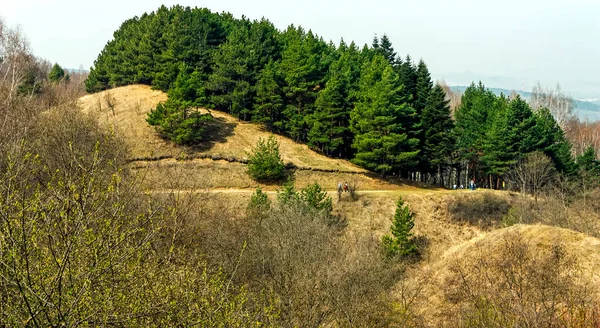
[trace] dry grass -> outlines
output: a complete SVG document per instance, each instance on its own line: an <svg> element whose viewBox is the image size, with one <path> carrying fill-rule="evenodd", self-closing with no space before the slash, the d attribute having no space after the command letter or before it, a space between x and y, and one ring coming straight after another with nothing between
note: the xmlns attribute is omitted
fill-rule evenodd
<svg viewBox="0 0 600 328"><path fill-rule="evenodd" d="M133 158L141 158L165 156L179 156L183 153L190 155L201 153L241 159L247 158L247 154L256 144L259 138L267 138L270 134L259 125L242 122L231 116L221 112L212 111L219 135L195 148L185 148L174 145L161 139L145 121L147 113L160 102L166 100L166 94L159 91L151 90L149 86L131 85L110 90L87 96L80 99L79 104L84 110L101 112L101 122L109 124L128 141L133 153ZM314 152L305 145L298 144L287 138L280 136L276 136L284 162L294 164L299 167L346 171L351 172L364 172L366 171L344 160L332 159Z"/></svg>
<svg viewBox="0 0 600 328"><path fill-rule="evenodd" d="M557 243L561 243L576 260L578 270L587 280L591 286L600 286L600 239L595 238L566 229L541 225L516 225L507 228L495 230L475 237L450 247L439 259L432 261L412 270L408 284L415 290L419 292L415 300L415 313L419 316L425 318L429 326L443 326L444 316L452 306L446 296L445 292L449 287L448 282L453 274L452 267L459 263L466 267L475 265L489 256L488 251L496 249L500 249L502 244L516 234L526 241L534 254L549 250ZM399 295L401 286L397 287L396 293ZM502 257L503 254L493 254Z"/></svg>
<svg viewBox="0 0 600 328"><path fill-rule="evenodd" d="M449 307L443 291L450 272L450 267L457 259L463 261L475 260L483 254L481 249L491 249L509 234L516 231L535 248L546 249L558 239L574 252L583 273L589 274L594 284L599 286L600 240L569 230L540 225L528 226L519 225L495 231L508 208L517 202L509 193L486 191L451 191L383 181L346 161L327 158L284 137L277 136L283 160L302 168L295 171L294 180L298 189L316 181L328 191L334 200L334 213L348 219L347 235L370 235L377 239L389 231L397 198L402 196L415 214L415 234L423 251L423 261L408 268L406 274L408 278L391 290L401 307L413 309L416 316L424 319L415 325L443 326L442 309ZM167 194L175 190L201 195L201 205L197 210L234 213L235 217L243 217L251 194L258 184L249 178L244 164L212 159L188 159L200 154L208 154L223 158L243 159L260 137L266 138L270 135L255 124L243 123L228 115L218 112L212 112L223 130L221 135L195 149L179 147L161 139L145 121L147 112L166 98L165 94L145 86L128 86L81 98L80 106L86 110L98 112L102 122L111 125L128 143L135 159L163 157L169 158L155 161L137 160L130 165L144 182L148 191ZM345 192L339 202L335 192L338 181L357 182L359 199L353 202ZM274 200L279 185L261 185ZM323 172L318 170L331 170L344 172Z"/></svg>

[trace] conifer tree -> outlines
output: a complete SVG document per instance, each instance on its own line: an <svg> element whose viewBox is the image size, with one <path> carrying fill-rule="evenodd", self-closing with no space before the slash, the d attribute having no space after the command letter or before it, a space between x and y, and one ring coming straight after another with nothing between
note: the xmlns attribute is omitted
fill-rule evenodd
<svg viewBox="0 0 600 328"><path fill-rule="evenodd" d="M471 178L473 177L477 178L482 171L480 163L480 158L483 153L484 144L498 108L498 103L496 103L496 96L490 91L480 82L478 85L472 84L465 91L462 97L461 104L455 111L455 119L457 142L457 150L460 158L466 161L465 166L470 170L469 174Z"/></svg>
<svg viewBox="0 0 600 328"><path fill-rule="evenodd" d="M60 81L64 78L65 74L65 73L62 67L61 67L56 63L55 63L52 68L48 76L49 81L56 83Z"/></svg>
<svg viewBox="0 0 600 328"><path fill-rule="evenodd" d="M445 99L445 93L443 89L440 85L436 85L430 93L425 107L422 113L421 125L424 131L424 139L421 158L425 161L423 166L428 173L441 173L444 165L448 164L455 147L454 123L451 117L450 110L449 101Z"/></svg>
<svg viewBox="0 0 600 328"><path fill-rule="evenodd" d="M271 136L265 140L260 137L255 148L254 147L249 155L248 164L248 174L254 179L258 181L278 181L284 178L286 174L285 170L285 166L279 152L279 144L274 136Z"/></svg>
<svg viewBox="0 0 600 328"><path fill-rule="evenodd" d="M414 226L414 220L413 215L407 205L404 205L404 202L401 197L396 204L396 209L392 225L390 229L391 235L385 235L382 239L382 244L384 252L389 258L398 257L405 257L409 255L416 254L418 250L411 231Z"/></svg>
<svg viewBox="0 0 600 328"><path fill-rule="evenodd" d="M403 96L409 104L413 104L416 97L417 83L417 70L412 61L411 56L407 55L405 60L401 64L396 66L396 70L400 78L400 81L403 86Z"/></svg>
<svg viewBox="0 0 600 328"><path fill-rule="evenodd" d="M566 138L563 131L554 118L549 109L545 108L542 108L535 112L535 115L538 145L537 149L542 151L551 158L556 169L560 172L569 175L576 173L576 165L572 155L572 147L570 143Z"/></svg>
<svg viewBox="0 0 600 328"><path fill-rule="evenodd" d="M324 85L330 57L328 52L329 48L326 43L311 32L305 33L301 27L297 28L290 26L283 35L285 48L279 65L285 83L282 89L285 95L283 112L286 120L286 132L289 136L297 141L305 141L307 137L308 125L305 118L312 113L317 93Z"/></svg>
<svg viewBox="0 0 600 328"><path fill-rule="evenodd" d="M360 81L357 102L351 113L351 128L355 135L353 145L356 152L353 162L359 165L384 175L393 172L405 171L412 168L416 165L418 139L411 137L414 126L410 124L414 121L415 113L413 108L408 106L401 94L402 87L396 74L383 56L376 55L371 62L364 65Z"/></svg>
<svg viewBox="0 0 600 328"><path fill-rule="evenodd" d="M331 65L329 72L329 78L324 89L318 93L313 114L307 118L310 128L308 135L308 145L330 156L343 157L349 155L352 136L349 127L350 111L354 103L352 94L356 91L359 74L360 57L357 48L353 43L348 47L343 48L342 42L340 58Z"/></svg>
<svg viewBox="0 0 600 328"><path fill-rule="evenodd" d="M592 176L596 176L596 180L600 174L600 161L598 161L596 152L593 146L589 145L586 149L584 153L577 157L577 164L581 170L584 170Z"/></svg>
<svg viewBox="0 0 600 328"><path fill-rule="evenodd" d="M382 55L387 59L391 66L395 64L396 57L396 54L393 49L392 44L387 34L384 34L380 39L379 43L377 48L374 47L377 53L381 54Z"/></svg>
<svg viewBox="0 0 600 328"><path fill-rule="evenodd" d="M251 118L255 122L264 124L268 131L284 134L285 130L283 115L282 111L284 106L283 99L283 92L281 86L284 83L278 66L275 62L271 61L266 66L260 73L255 87L256 91L256 96Z"/></svg>

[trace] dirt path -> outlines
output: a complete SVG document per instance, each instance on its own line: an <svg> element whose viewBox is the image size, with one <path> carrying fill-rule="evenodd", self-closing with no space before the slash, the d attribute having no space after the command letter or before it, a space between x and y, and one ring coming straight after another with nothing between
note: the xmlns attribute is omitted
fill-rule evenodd
<svg viewBox="0 0 600 328"><path fill-rule="evenodd" d="M206 188L204 189L158 189L148 191L154 194L181 193L186 194L211 193L238 194L252 194L257 189L251 188ZM456 190L434 189L397 188L399 189L385 190L363 190L357 191L357 194L387 194L391 195L414 194L429 194L427 193L444 194L470 192L469 190ZM276 194L278 190L263 190L264 193L271 194ZM336 195L338 191L332 190L325 191L330 195Z"/></svg>

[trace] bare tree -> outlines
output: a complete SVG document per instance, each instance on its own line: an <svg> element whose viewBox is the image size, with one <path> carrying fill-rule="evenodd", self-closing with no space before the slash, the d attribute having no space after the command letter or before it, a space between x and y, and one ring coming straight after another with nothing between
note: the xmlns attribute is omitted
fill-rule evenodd
<svg viewBox="0 0 600 328"><path fill-rule="evenodd" d="M541 152L534 152L529 154L524 158L518 161L511 169L507 176L507 180L513 188L517 188L523 193L531 193L536 199L541 190L550 184L554 180L556 171L550 158Z"/></svg>
<svg viewBox="0 0 600 328"><path fill-rule="evenodd" d="M548 108L556 120L560 127L564 129L567 123L574 117L573 112L575 108L574 102L572 98L564 93L563 93L559 84L558 83L554 89L543 89L539 82L533 88L531 97L529 101L530 106L535 110L543 107Z"/></svg>

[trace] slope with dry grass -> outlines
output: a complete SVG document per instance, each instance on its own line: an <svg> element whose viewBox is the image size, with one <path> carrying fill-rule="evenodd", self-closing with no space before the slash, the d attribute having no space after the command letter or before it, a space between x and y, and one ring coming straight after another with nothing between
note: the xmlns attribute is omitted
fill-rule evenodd
<svg viewBox="0 0 600 328"><path fill-rule="evenodd" d="M408 268L404 279L392 291L400 307L410 310L414 325L441 326L451 317L458 318L455 324L465 325L469 313L479 310L468 297L448 287L475 288L482 296L493 290L493 286L477 285L475 280L461 281L459 273L485 269L476 265L483 263L495 270L511 259L508 254L495 254L496 251L522 249L530 256L521 264L532 272L544 271L539 259L552 259L552 248L559 240L563 248L571 251L565 259L577 264L559 273L571 278L567 270L574 270L585 275L587 286L600 286L597 267L600 259L600 240L568 230L538 225L512 227L498 230L515 200L513 194L497 191L450 191L416 185L409 185L401 181L384 181L347 161L328 158L317 153L284 137L277 136L283 160L298 167L294 174L296 186L300 188L316 181L329 191L334 201L334 213L348 219L347 235L367 235L377 239L389 231L396 201L401 195L415 214L414 234L422 250L422 260ZM259 125L241 122L226 114L214 111L215 121L209 140L196 147L180 147L162 139L145 121L146 115L157 103L166 99L165 94L145 86L128 86L80 98L80 107L87 111L96 113L101 122L110 126L125 139L132 152L130 167L142 177L147 190L157 193L177 192L204 195L199 211L228 212L233 217L243 216L251 194L257 184L247 176L244 160L258 139L270 136ZM354 200L344 193L339 201L334 191L339 180L358 184L359 198ZM263 185L270 198L275 199L276 185ZM592 301L592 292L577 290L579 296ZM560 280L562 288L571 283L575 286L583 281ZM519 304L540 306L534 300L522 299ZM512 248L507 243L515 238L523 242ZM484 271L496 278L497 271ZM510 293L501 297L510 299Z"/></svg>

